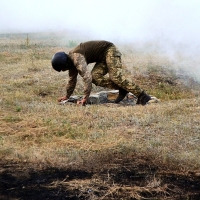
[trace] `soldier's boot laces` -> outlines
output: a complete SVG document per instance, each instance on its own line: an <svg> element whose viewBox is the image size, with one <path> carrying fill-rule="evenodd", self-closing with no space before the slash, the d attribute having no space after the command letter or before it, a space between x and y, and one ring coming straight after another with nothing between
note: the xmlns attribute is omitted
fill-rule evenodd
<svg viewBox="0 0 200 200"><path fill-rule="evenodd" d="M121 88L120 90L119 88L119 93L118 97L114 100L114 103L118 103L123 100L128 93L127 91Z"/></svg>
<svg viewBox="0 0 200 200"><path fill-rule="evenodd" d="M147 104L150 99L151 101L151 97L143 91L138 97L138 99L136 103L137 104L146 105Z"/></svg>

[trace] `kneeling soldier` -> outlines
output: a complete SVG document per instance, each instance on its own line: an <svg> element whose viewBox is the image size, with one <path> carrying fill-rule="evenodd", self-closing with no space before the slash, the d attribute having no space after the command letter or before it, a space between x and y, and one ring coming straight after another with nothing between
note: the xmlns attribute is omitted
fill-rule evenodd
<svg viewBox="0 0 200 200"><path fill-rule="evenodd" d="M106 41L87 41L89 42L82 43L72 50L67 54L64 52L58 52L53 56L52 61L52 66L57 72L69 70L69 79L68 83L66 87L66 96L58 98L58 102L59 101L67 100L72 94L75 88L77 81L77 75L79 74L83 78L84 86L84 95L82 100L77 102L78 104L85 105L90 94L92 89L92 83L96 84L95 85L111 89L115 89L119 90L119 94L114 102L118 103L123 100L127 93L130 92L134 94L138 99L137 104L144 105L152 98L147 94L138 86L133 82L129 76L124 74L121 59L121 54L114 44L110 42ZM87 65L96 62L91 72L87 69ZM105 76L107 73L109 76Z"/></svg>

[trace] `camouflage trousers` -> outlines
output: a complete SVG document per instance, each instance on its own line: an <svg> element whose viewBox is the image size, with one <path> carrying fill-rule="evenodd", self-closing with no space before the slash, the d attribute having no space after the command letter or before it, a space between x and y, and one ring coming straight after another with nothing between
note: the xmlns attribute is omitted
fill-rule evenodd
<svg viewBox="0 0 200 200"><path fill-rule="evenodd" d="M104 61L100 63L96 63L94 67L91 72L92 74L92 81L95 85L108 88L111 89L118 89L122 88L129 92L133 93L134 95L138 97L141 92L143 91L140 87L135 84L129 75L125 75L125 73L123 69L125 67L122 65L121 58L121 54L115 46L113 46L108 49Z"/></svg>

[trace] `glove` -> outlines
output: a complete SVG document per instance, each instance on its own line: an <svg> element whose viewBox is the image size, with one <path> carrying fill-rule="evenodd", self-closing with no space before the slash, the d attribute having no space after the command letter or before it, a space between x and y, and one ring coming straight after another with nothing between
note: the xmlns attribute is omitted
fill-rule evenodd
<svg viewBox="0 0 200 200"><path fill-rule="evenodd" d="M78 100L77 103L77 105L80 105L85 106L87 101L87 99L85 98L81 99L83 100Z"/></svg>
<svg viewBox="0 0 200 200"><path fill-rule="evenodd" d="M58 102L60 102L68 99L68 97L64 96L63 97L59 97L58 100Z"/></svg>

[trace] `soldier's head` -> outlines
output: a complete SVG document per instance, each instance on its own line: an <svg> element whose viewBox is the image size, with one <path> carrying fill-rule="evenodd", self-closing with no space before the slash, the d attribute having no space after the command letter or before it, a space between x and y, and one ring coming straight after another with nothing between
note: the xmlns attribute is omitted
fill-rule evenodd
<svg viewBox="0 0 200 200"><path fill-rule="evenodd" d="M64 71L69 70L70 66L69 67L69 62L68 62L70 58L68 56L65 52L57 52L57 53L53 55L51 62L53 69L59 72L62 71Z"/></svg>

